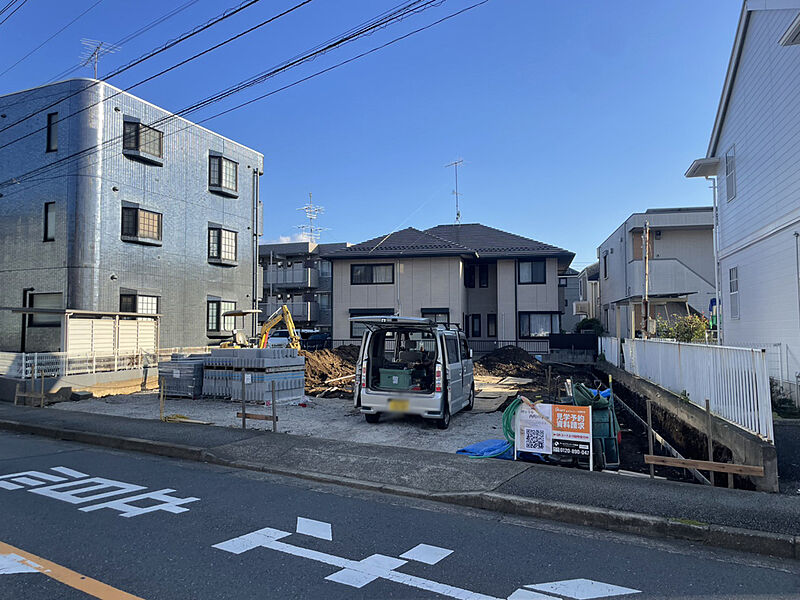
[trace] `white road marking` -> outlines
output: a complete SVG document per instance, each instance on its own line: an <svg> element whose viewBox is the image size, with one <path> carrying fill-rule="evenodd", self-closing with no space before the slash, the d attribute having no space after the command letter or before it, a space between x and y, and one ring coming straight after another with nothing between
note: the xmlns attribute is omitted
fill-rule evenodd
<svg viewBox="0 0 800 600"><path fill-rule="evenodd" d="M526 588L552 593L570 598L576 600L590 600L598 598L603 598L628 594L640 593L640 590L632 589L600 582L586 579L574 579L556 582L537 584L525 585Z"/></svg>
<svg viewBox="0 0 800 600"><path fill-rule="evenodd" d="M259 546L288 554L305 558L347 570L356 571L375 578L381 578L419 589L436 593L441 595L459 600L502 600L498 598L449 585L383 568L377 564L365 563L285 543L266 535L254 537L250 534L212 546L213 547L238 554L253 547L256 541L260 540ZM266 530L258 530L256 534L262 533Z"/></svg>
<svg viewBox="0 0 800 600"><path fill-rule="evenodd" d="M370 568L374 567L380 569L392 570L407 563L407 561L379 554L374 554L357 563L367 570L342 569L324 579L352 586L353 587L360 588L378 578L378 576L368 572Z"/></svg>
<svg viewBox="0 0 800 600"><path fill-rule="evenodd" d="M65 480L64 477L57 476L37 471L24 471L0 476L0 488L8 490L15 490L20 489L24 486L4 480L9 480L16 481L19 479L24 479L29 480L27 476L36 478L35 485L41 485L50 482L60 482Z"/></svg>
<svg viewBox="0 0 800 600"><path fill-rule="evenodd" d="M73 504L80 504L130 492L140 491L147 488L138 485L96 477L75 481L70 481L29 490L30 492ZM99 490L111 490L86 496L78 495Z"/></svg>
<svg viewBox="0 0 800 600"><path fill-rule="evenodd" d="M73 478L79 478L88 477L88 475L78 471L62 466L52 467L50 470L56 471Z"/></svg>
<svg viewBox="0 0 800 600"><path fill-rule="evenodd" d="M512 595L508 597L508 600L560 600L555 597L528 590L518 589Z"/></svg>
<svg viewBox="0 0 800 600"><path fill-rule="evenodd" d="M30 561L16 554L10 553L12 554L0 554L0 575L27 573L38 573L37 565L33 565Z"/></svg>
<svg viewBox="0 0 800 600"><path fill-rule="evenodd" d="M239 554L258 547L263 547L265 543L274 540L278 540L291 535L291 533L267 527L245 535L240 536L224 542L213 545L212 547L235 554Z"/></svg>
<svg viewBox="0 0 800 600"><path fill-rule="evenodd" d="M88 512L106 508L114 509L123 514L119 515L127 518L158 511L164 511L176 514L190 510L181 505L197 501L197 497L177 498L168 494L177 491L173 489L161 489L125 498L121 498L90 506L82 507L79 511ZM137 506L133 503L154 499L157 503L142 507Z"/></svg>
<svg viewBox="0 0 800 600"><path fill-rule="evenodd" d="M296 533L297 533L325 540L332 541L332 527L330 523L320 521L301 517L297 517Z"/></svg>
<svg viewBox="0 0 800 600"><path fill-rule="evenodd" d="M430 565L434 565L451 554L453 550L448 549L425 544L420 544L410 550L400 555L400 558L417 561Z"/></svg>

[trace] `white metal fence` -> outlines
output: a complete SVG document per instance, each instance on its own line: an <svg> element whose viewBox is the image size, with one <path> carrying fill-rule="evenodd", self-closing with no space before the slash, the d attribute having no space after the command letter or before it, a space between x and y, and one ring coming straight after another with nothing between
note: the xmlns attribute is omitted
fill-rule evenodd
<svg viewBox="0 0 800 600"><path fill-rule="evenodd" d="M620 344L618 338L605 336L598 336L598 355L603 354L606 361L617 367L620 367Z"/></svg>
<svg viewBox="0 0 800 600"><path fill-rule="evenodd" d="M626 339L623 347L626 370L661 386L677 394L685 394L692 403L704 408L707 398L713 413L765 438L770 441L774 440L767 356L766 350L739 348L658 340Z"/></svg>

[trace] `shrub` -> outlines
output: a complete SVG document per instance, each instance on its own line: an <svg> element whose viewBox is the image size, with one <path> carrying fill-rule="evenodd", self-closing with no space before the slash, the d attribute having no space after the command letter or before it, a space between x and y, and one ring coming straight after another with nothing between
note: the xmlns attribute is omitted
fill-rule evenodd
<svg viewBox="0 0 800 600"><path fill-rule="evenodd" d="M603 334L604 330L603 326L598 319L594 318L585 318L576 324L574 329L575 333L579 333L585 330L590 330L598 336Z"/></svg>

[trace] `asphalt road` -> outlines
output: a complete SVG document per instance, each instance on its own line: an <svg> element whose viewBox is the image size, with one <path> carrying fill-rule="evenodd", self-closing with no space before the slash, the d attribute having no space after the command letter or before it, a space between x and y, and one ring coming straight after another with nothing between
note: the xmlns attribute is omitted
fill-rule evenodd
<svg viewBox="0 0 800 600"><path fill-rule="evenodd" d="M0 432L0 599L71 599L96 597L112 599L383 598L510 598L525 600L580 598L800 598L800 563L714 550L682 542L665 542L413 500L244 471ZM165 504L164 498L100 505L164 489L175 500L170 511L141 509ZM86 476L104 479L80 483Z"/></svg>

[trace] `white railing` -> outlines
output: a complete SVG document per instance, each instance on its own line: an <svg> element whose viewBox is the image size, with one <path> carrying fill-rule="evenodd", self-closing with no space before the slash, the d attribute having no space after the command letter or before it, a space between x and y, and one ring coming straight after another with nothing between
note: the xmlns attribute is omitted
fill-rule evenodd
<svg viewBox="0 0 800 600"><path fill-rule="evenodd" d="M623 345L626 370L684 397L704 409L708 398L712 413L762 436L770 441L774 441L767 355L763 350L657 340L626 339Z"/></svg>
<svg viewBox="0 0 800 600"><path fill-rule="evenodd" d="M598 355L603 354L606 361L617 367L620 367L620 344L618 338L605 336L598 336Z"/></svg>

